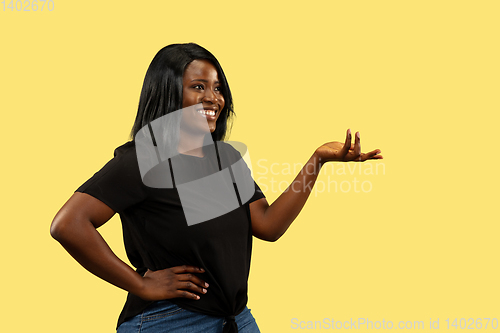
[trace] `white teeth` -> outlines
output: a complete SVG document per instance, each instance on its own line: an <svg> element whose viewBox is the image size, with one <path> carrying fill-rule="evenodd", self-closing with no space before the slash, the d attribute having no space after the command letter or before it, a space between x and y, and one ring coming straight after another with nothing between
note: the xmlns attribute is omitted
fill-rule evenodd
<svg viewBox="0 0 500 333"><path fill-rule="evenodd" d="M215 116L215 114L216 112L212 110L208 110L202 109L203 110L198 110L199 113L203 115Z"/></svg>

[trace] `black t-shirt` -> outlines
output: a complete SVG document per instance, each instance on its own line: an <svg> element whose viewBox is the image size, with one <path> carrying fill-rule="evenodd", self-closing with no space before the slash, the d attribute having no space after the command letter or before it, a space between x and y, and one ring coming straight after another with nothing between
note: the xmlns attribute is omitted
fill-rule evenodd
<svg viewBox="0 0 500 333"><path fill-rule="evenodd" d="M177 188L157 188L145 185L141 176L134 141L130 141L115 149L114 158L75 191L89 194L103 202L119 214L122 222L124 242L128 258L139 274L143 275L147 269L158 270L186 264L204 268L205 272L197 275L202 279L209 283L208 293L200 295L200 300L178 298L168 299L184 309L215 316L233 316L238 314L245 308L247 301L247 281L249 272L252 244L252 236L249 203L265 197L254 181L255 192L248 201L227 213L203 222L188 226ZM180 154L172 158L170 162L178 167L195 170L201 170L205 175L220 172L241 159L240 153L226 143L218 142L216 146L212 145L204 147L204 158ZM142 312L151 302L129 293L117 325ZM148 173L145 177L156 172L157 176L173 170L166 163L162 163ZM236 188L235 183L226 186ZM249 175L250 170L244 165Z"/></svg>

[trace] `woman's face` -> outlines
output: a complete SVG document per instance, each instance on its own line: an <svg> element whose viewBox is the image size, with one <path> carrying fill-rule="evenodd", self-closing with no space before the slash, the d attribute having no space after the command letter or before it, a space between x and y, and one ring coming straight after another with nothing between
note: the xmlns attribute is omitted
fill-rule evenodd
<svg viewBox="0 0 500 333"><path fill-rule="evenodd" d="M185 69L183 77L183 108L198 104L202 104L203 108L196 110L196 114L191 116L201 117L206 119L211 133L216 129L216 122L225 104L224 98L222 94L217 71L214 65L210 62L206 60L193 60ZM194 119L194 121L185 120L192 124L196 124L198 119Z"/></svg>

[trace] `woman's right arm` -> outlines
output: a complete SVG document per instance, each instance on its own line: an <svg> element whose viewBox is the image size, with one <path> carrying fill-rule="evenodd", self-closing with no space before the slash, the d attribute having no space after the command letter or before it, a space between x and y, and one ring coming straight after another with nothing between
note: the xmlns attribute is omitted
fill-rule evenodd
<svg viewBox="0 0 500 333"><path fill-rule="evenodd" d="M208 285L192 273L201 273L205 271L201 268L185 265L157 271L147 271L144 278L116 256L96 229L108 221L116 213L112 209L101 201L85 193L75 192L54 217L50 230L52 236L67 250L69 254L91 273L116 286L132 293L146 300L159 300L180 297L195 299L199 299L198 295L192 292L204 294Z"/></svg>

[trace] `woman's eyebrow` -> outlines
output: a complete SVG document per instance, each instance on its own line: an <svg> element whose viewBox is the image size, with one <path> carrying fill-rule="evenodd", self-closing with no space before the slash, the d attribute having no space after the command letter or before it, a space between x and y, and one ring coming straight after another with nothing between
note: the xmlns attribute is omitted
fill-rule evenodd
<svg viewBox="0 0 500 333"><path fill-rule="evenodd" d="M208 83L208 81L204 79L194 79L190 82L198 81L206 83ZM220 83L220 81L216 81L213 83L218 84Z"/></svg>

